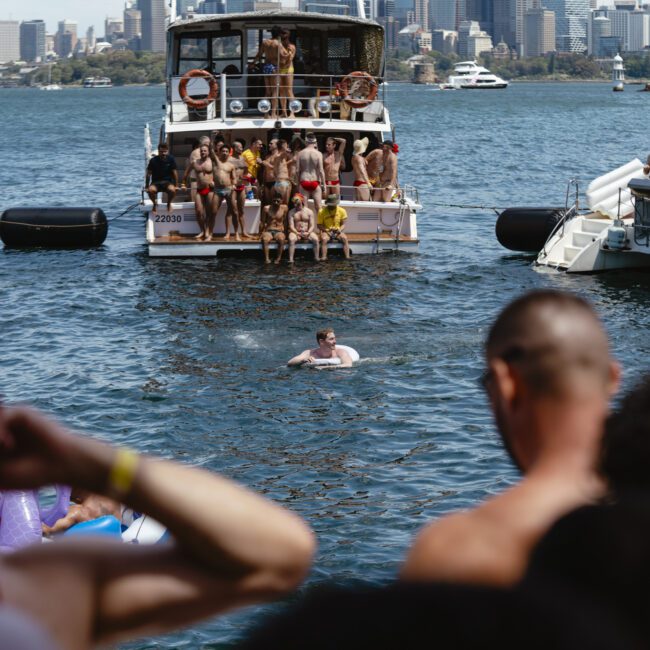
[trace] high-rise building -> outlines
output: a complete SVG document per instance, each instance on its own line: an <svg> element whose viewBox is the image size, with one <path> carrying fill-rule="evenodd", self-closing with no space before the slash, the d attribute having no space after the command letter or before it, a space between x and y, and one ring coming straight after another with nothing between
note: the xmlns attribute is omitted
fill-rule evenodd
<svg viewBox="0 0 650 650"><path fill-rule="evenodd" d="M86 44L89 52L94 52L96 44L96 38L95 29L92 25L87 28L86 35Z"/></svg>
<svg viewBox="0 0 650 650"><path fill-rule="evenodd" d="M458 36L457 31L441 29L437 29L432 32L432 49L447 55L450 54L455 53L457 49L457 40Z"/></svg>
<svg viewBox="0 0 650 650"><path fill-rule="evenodd" d="M629 51L635 52L639 52L650 46L650 14L643 11L634 11L630 16L629 47Z"/></svg>
<svg viewBox="0 0 650 650"><path fill-rule="evenodd" d="M553 11L540 8L534 8L527 11L524 18L524 55L532 57L541 56L554 51L556 47L555 42L555 16Z"/></svg>
<svg viewBox="0 0 650 650"><path fill-rule="evenodd" d="M0 20L0 63L4 63L14 61L20 60L20 33L18 21L4 20Z"/></svg>
<svg viewBox="0 0 650 650"><path fill-rule="evenodd" d="M611 36L611 22L604 10L596 10L591 12L587 27L587 53L596 57L602 57L601 38Z"/></svg>
<svg viewBox="0 0 650 650"><path fill-rule="evenodd" d="M226 14L226 7L225 0L204 0L203 4L200 6L199 13L204 14Z"/></svg>
<svg viewBox="0 0 650 650"><path fill-rule="evenodd" d="M105 17L104 41L111 42L115 39L116 35L122 36L124 32L124 22L122 18L113 18Z"/></svg>
<svg viewBox="0 0 650 650"><path fill-rule="evenodd" d="M55 35L55 52L61 57L68 57L74 50L77 43L77 22L66 19L58 22L58 29Z"/></svg>
<svg viewBox="0 0 650 650"><path fill-rule="evenodd" d="M124 37L127 41L131 41L132 39L140 36L142 31L142 18L141 13L138 9L132 8L126 8L124 11Z"/></svg>
<svg viewBox="0 0 650 650"><path fill-rule="evenodd" d="M146 51L164 52L166 47L165 36L166 23L165 22L165 0L139 0L138 6L141 12L142 42L141 41L142 49Z"/></svg>
<svg viewBox="0 0 650 650"><path fill-rule="evenodd" d="M415 0L414 6L415 16L415 22L420 26L423 31L428 32L429 30L429 0Z"/></svg>
<svg viewBox="0 0 650 650"><path fill-rule="evenodd" d="M556 47L559 52L569 52L582 53L586 50L587 44L586 26L590 11L589 0L544 0L545 7L555 12L556 22Z"/></svg>
<svg viewBox="0 0 650 650"><path fill-rule="evenodd" d="M469 55L469 41L470 35L480 32L480 27L478 21L462 21L459 26L458 33L458 54L461 59L466 59Z"/></svg>
<svg viewBox="0 0 650 650"><path fill-rule="evenodd" d="M466 20L473 20L479 22L480 28L493 36L493 17L494 15L493 0L466 0L465 9L465 16Z"/></svg>
<svg viewBox="0 0 650 650"><path fill-rule="evenodd" d="M515 20L510 16L514 11L514 4L513 0L493 0L493 33L494 39L498 41L502 40L511 48L516 47L516 38L514 26Z"/></svg>
<svg viewBox="0 0 650 650"><path fill-rule="evenodd" d="M31 62L44 60L46 51L45 46L46 27L44 20L33 20L29 21L25 21L20 24L20 59Z"/></svg>
<svg viewBox="0 0 650 650"><path fill-rule="evenodd" d="M630 19L632 12L627 9L619 9L617 4L617 9L607 11L607 16L611 22L611 36L615 36L620 38L623 51L629 51Z"/></svg>
<svg viewBox="0 0 650 650"><path fill-rule="evenodd" d="M456 0L429 0L429 24L430 28L449 30L456 30L457 17Z"/></svg>

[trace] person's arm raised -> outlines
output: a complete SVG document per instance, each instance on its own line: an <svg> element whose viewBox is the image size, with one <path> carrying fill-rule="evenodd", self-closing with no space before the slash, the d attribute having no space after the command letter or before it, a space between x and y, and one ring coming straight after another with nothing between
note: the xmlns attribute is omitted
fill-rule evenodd
<svg viewBox="0 0 650 650"><path fill-rule="evenodd" d="M29 489L60 482L119 499L134 510L146 513L168 528L175 542L151 547L75 538L34 546L2 558L0 565L5 600L43 620L62 647L88 647L71 639L87 629L87 645L116 641L136 635L157 633L239 605L271 599L296 588L309 569L315 543L311 531L296 515L226 479L206 471L170 462L145 458L69 432L34 411L24 408L0 410L0 489Z"/></svg>

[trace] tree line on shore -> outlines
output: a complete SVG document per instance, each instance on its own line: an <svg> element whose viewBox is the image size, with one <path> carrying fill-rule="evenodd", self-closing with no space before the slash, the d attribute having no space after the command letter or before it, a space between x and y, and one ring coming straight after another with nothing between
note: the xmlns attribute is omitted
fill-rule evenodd
<svg viewBox="0 0 650 650"><path fill-rule="evenodd" d="M66 85L80 85L85 77L102 76L111 78L114 85L138 84L156 84L165 82L165 57L164 53L136 52L125 50L61 60L51 66L51 82ZM487 54L478 57L479 62L496 74L507 79L546 79L607 80L611 78L611 69L604 68L593 57L576 54L551 54L547 56L502 60ZM391 80L411 80L413 71L406 62L413 53L404 49L389 51L386 61L386 79ZM650 51L643 53L624 55L627 79L650 79ZM446 55L433 50L427 54L435 64L436 76L442 80L453 70L453 65L461 59L456 55ZM26 85L47 84L49 76L48 66L41 66L23 80Z"/></svg>
<svg viewBox="0 0 650 650"><path fill-rule="evenodd" d="M51 82L63 85L80 85L85 77L109 77L115 85L138 84L156 84L165 82L165 53L141 52L136 52L125 50L61 60L51 66ZM48 84L49 74L48 66L42 66L37 70L26 80L26 84Z"/></svg>

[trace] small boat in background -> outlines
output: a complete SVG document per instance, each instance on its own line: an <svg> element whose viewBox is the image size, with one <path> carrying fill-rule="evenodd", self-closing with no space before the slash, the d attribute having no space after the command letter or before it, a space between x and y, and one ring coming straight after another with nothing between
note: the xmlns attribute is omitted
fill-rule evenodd
<svg viewBox="0 0 650 650"><path fill-rule="evenodd" d="M86 77L83 81L83 88L107 88L113 86L111 79L107 77Z"/></svg>
<svg viewBox="0 0 650 650"><path fill-rule="evenodd" d="M48 83L40 86L39 87L40 90L51 91L59 91L63 89L61 85L54 83L53 85L51 78L51 63L48 67Z"/></svg>

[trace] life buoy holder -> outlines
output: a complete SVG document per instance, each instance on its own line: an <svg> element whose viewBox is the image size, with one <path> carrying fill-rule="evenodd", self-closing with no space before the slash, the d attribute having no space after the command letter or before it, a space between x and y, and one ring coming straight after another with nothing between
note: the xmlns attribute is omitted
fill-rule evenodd
<svg viewBox="0 0 650 650"><path fill-rule="evenodd" d="M368 106L376 98L378 90L378 84L375 78L367 72L359 71L353 71L343 78L338 86L343 100L353 108L362 108Z"/></svg>
<svg viewBox="0 0 650 650"><path fill-rule="evenodd" d="M208 71L200 69L192 69L184 74L180 81L178 90L181 98L190 108L199 109L204 109L218 97L218 83L214 76ZM207 97L203 99L195 99L188 95L187 88L188 83L191 78L205 78L209 85L209 92Z"/></svg>

